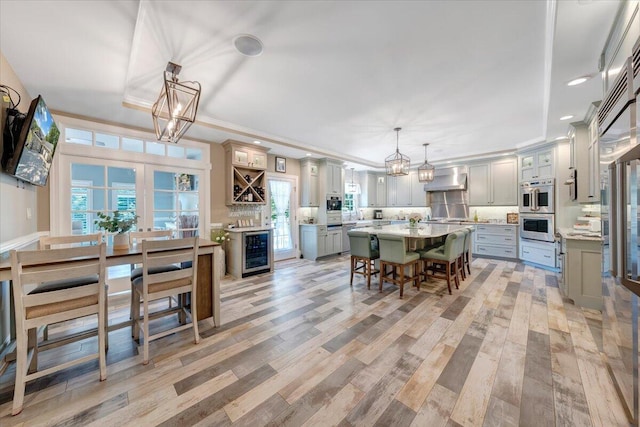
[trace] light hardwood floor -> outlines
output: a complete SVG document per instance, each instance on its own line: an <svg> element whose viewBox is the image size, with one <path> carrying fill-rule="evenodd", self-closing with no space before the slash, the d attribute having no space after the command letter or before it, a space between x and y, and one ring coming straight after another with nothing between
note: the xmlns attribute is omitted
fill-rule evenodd
<svg viewBox="0 0 640 427"><path fill-rule="evenodd" d="M579 309L561 296L555 274L516 263L485 259L474 259L471 275L449 296L444 281L431 281L419 291L408 286L401 301L396 287L386 283L382 294L377 291L377 283L368 291L363 277L355 277L353 287L349 286L348 256L317 262L298 260L280 263L274 273L222 284L222 327L216 329L207 321L201 322L201 343L195 346L188 331L151 342L151 363L145 367L127 328L110 334L107 381L99 383L96 363L40 379L28 385L23 413L10 417L14 369L10 367L0 380L0 426L21 425L170 425L371 426L503 425L614 426L628 425L600 355L601 313ZM57 349L41 358L43 367L53 359L74 357L96 344L95 338ZM120 317L128 316L128 306L113 307ZM79 327L70 323L63 328Z"/></svg>

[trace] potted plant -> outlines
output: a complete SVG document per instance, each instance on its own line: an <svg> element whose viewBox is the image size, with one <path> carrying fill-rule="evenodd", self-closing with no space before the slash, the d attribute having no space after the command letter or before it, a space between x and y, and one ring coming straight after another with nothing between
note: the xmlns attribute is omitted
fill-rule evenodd
<svg viewBox="0 0 640 427"><path fill-rule="evenodd" d="M136 225L138 217L129 212L114 211L113 216L111 216L102 212L98 212L97 215L99 219L94 221L95 226L109 233L114 233L113 240L113 245L114 249L129 249L129 231Z"/></svg>

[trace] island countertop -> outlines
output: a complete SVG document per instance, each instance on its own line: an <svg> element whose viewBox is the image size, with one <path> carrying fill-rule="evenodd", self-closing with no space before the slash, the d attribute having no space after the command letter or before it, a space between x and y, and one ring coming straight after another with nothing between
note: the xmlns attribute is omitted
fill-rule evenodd
<svg viewBox="0 0 640 427"><path fill-rule="evenodd" d="M359 228L358 231L364 231L374 235L381 234L387 234L412 238L429 238L445 236L453 232L467 228L467 226L454 224L420 224L416 227L412 228L404 224L400 224L398 225L391 225L376 227L367 227Z"/></svg>

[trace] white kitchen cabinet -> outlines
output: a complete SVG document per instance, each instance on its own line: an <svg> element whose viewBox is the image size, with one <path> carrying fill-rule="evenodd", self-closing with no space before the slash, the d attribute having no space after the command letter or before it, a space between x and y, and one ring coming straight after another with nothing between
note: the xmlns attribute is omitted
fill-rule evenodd
<svg viewBox="0 0 640 427"><path fill-rule="evenodd" d="M469 204L472 206L509 206L518 204L517 195L517 164L515 158L507 158L486 163L469 165Z"/></svg>
<svg viewBox="0 0 640 427"><path fill-rule="evenodd" d="M590 121L588 133L589 135L588 160L588 193L585 200L580 200L581 202L592 203L598 203L600 200L600 184L599 155L599 142L597 117L595 117Z"/></svg>
<svg viewBox="0 0 640 427"><path fill-rule="evenodd" d="M424 183L419 182L418 177L417 171L410 173L411 179L411 196L412 206L417 207L427 207L427 194L424 189Z"/></svg>
<svg viewBox="0 0 640 427"><path fill-rule="evenodd" d="M319 171L321 192L320 196L333 195L340 195L344 193L343 174L343 168L341 163L328 159L324 159L320 161Z"/></svg>
<svg viewBox="0 0 640 427"><path fill-rule="evenodd" d="M318 164L315 159L306 159L301 159L301 182L300 205L302 207L319 207L319 199L318 190L319 182Z"/></svg>
<svg viewBox="0 0 640 427"><path fill-rule="evenodd" d="M267 165L267 155L265 151L250 146L246 146L239 142L234 142L229 144L231 156L230 157L230 161L233 166L248 167L255 169L266 169Z"/></svg>
<svg viewBox="0 0 640 427"><path fill-rule="evenodd" d="M519 156L520 162L520 181L526 181L538 178L554 178L554 148L548 148L528 153Z"/></svg>
<svg viewBox="0 0 640 427"><path fill-rule="evenodd" d="M342 252L342 228L338 228L335 230L328 229L325 239L325 250L324 255L338 254Z"/></svg>
<svg viewBox="0 0 640 427"><path fill-rule="evenodd" d="M570 239L566 239L566 252L564 266L565 289L568 297L572 299L577 305L601 311L603 302L602 295L601 272L601 242L597 240L590 241L586 240Z"/></svg>
<svg viewBox="0 0 640 427"><path fill-rule="evenodd" d="M473 255L491 257L518 259L517 243L518 239L517 234L518 226L501 224L479 224L474 227L475 231L473 234Z"/></svg>
<svg viewBox="0 0 640 427"><path fill-rule="evenodd" d="M387 205L386 186L386 175L368 171L360 173L361 190L360 199L360 207L383 207Z"/></svg>

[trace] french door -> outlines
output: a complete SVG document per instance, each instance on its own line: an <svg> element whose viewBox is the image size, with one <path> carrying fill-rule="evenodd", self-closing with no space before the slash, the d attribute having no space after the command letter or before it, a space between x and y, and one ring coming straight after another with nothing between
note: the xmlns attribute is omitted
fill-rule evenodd
<svg viewBox="0 0 640 427"><path fill-rule="evenodd" d="M273 231L273 240L274 260L277 261L297 257L297 229L296 225L297 197L297 176L268 176L268 213Z"/></svg>

